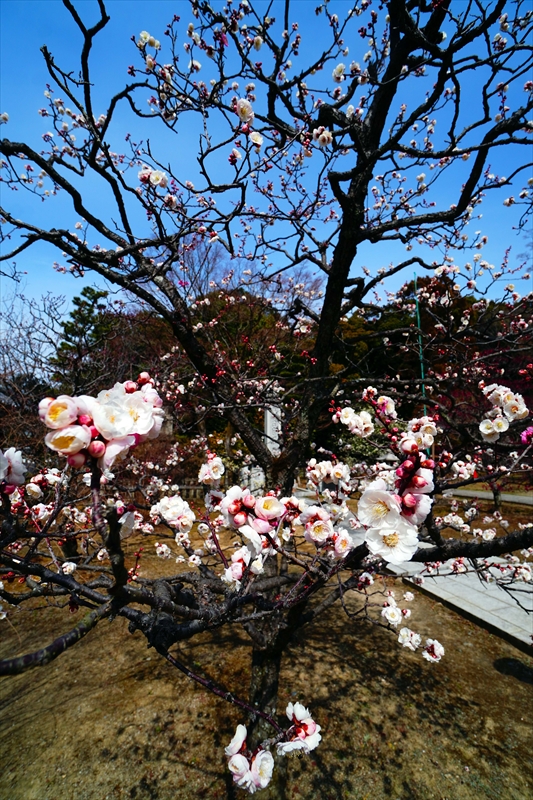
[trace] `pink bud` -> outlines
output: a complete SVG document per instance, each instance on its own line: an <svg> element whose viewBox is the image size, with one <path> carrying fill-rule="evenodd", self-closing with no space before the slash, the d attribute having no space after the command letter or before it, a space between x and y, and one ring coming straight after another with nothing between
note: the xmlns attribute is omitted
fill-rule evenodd
<svg viewBox="0 0 533 800"><path fill-rule="evenodd" d="M85 425L89 426L91 425L93 421L91 416L87 414L82 414L78 416L78 421L80 425Z"/></svg>
<svg viewBox="0 0 533 800"><path fill-rule="evenodd" d="M412 482L413 487L421 489L428 485L428 483L423 477L415 475L412 479L411 484Z"/></svg>
<svg viewBox="0 0 533 800"><path fill-rule="evenodd" d="M404 461L402 466L403 466L405 470L410 471L414 468L415 465L413 461L412 461L408 459Z"/></svg>
<svg viewBox="0 0 533 800"><path fill-rule="evenodd" d="M249 509L252 509L255 505L256 500L254 496L250 494L243 498L242 502L245 507Z"/></svg>
<svg viewBox="0 0 533 800"><path fill-rule="evenodd" d="M10 495L14 493L18 487L14 485L8 484L7 484L2 488L2 492L7 495Z"/></svg>
<svg viewBox="0 0 533 800"><path fill-rule="evenodd" d="M100 434L97 428L93 425L92 426L91 424L90 429L91 438L97 438Z"/></svg>
<svg viewBox="0 0 533 800"><path fill-rule="evenodd" d="M403 478L404 477L406 473L403 467L404 466L401 466L397 468L395 472L396 474L399 478Z"/></svg>
<svg viewBox="0 0 533 800"><path fill-rule="evenodd" d="M132 393L136 391L137 390L137 386L136 382L129 380L124 383L124 389L127 394Z"/></svg>
<svg viewBox="0 0 533 800"><path fill-rule="evenodd" d="M137 382L139 385L143 385L151 381L151 380L150 376L148 372L145 371L140 373Z"/></svg>
<svg viewBox="0 0 533 800"><path fill-rule="evenodd" d="M76 453L71 454L67 457L67 461L69 465L75 468L80 468L85 465L87 460L87 456L85 452L80 451Z"/></svg>
<svg viewBox="0 0 533 800"><path fill-rule="evenodd" d="M240 510L241 509L241 505L240 501L236 500L234 500L229 504L228 509L228 513L232 514L233 515L237 514Z"/></svg>
<svg viewBox="0 0 533 800"><path fill-rule="evenodd" d="M234 524L238 527L245 525L247 521L247 516L245 512L241 511L239 511L234 517Z"/></svg>
<svg viewBox="0 0 533 800"><path fill-rule="evenodd" d="M103 456L105 452L106 448L104 441L99 440L93 440L88 447L88 451L91 456L95 458L99 458Z"/></svg>
<svg viewBox="0 0 533 800"><path fill-rule="evenodd" d="M409 509L415 508L417 504L417 501L413 494L407 492L402 498L402 505Z"/></svg>
<svg viewBox="0 0 533 800"><path fill-rule="evenodd" d="M435 467L435 461L432 459L427 459L423 461L422 461L420 466L424 468L430 469L434 469Z"/></svg>

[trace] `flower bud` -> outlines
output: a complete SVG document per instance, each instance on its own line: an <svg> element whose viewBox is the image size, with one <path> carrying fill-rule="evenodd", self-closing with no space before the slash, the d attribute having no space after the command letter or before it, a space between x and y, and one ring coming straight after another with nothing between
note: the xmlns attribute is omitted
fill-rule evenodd
<svg viewBox="0 0 533 800"><path fill-rule="evenodd" d="M237 514L240 510L241 509L241 505L240 501L236 500L229 504L228 509L228 513L233 515Z"/></svg>
<svg viewBox="0 0 533 800"><path fill-rule="evenodd" d="M411 483L414 488L416 488L421 489L428 485L428 483L423 477L415 475L412 480Z"/></svg>
<svg viewBox="0 0 533 800"><path fill-rule="evenodd" d="M67 460L68 464L75 468L80 468L85 465L87 460L87 456L85 452L81 451L73 454L68 455Z"/></svg>
<svg viewBox="0 0 533 800"><path fill-rule="evenodd" d="M134 392L137 390L137 386L136 382L129 380L124 383L124 388L125 392L129 394Z"/></svg>
<svg viewBox="0 0 533 800"><path fill-rule="evenodd" d="M404 461L402 467L403 465L404 470L408 471L412 471L415 465L414 462L409 459L408 459Z"/></svg>
<svg viewBox="0 0 533 800"><path fill-rule="evenodd" d="M95 458L99 458L103 456L105 452L106 448L105 443L100 440L93 440L89 445L87 449L90 455Z"/></svg>
<svg viewBox="0 0 533 800"><path fill-rule="evenodd" d="M245 507L245 508L252 509L255 505L256 500L254 496L250 494L248 495L247 495L243 498L242 502Z"/></svg>
<svg viewBox="0 0 533 800"><path fill-rule="evenodd" d="M422 461L420 465L422 468L433 469L435 468L435 461L432 459L427 459L423 461Z"/></svg>
<svg viewBox="0 0 533 800"><path fill-rule="evenodd" d="M408 493L402 497L402 504L405 508L412 509L416 507L417 501L413 494Z"/></svg>
<svg viewBox="0 0 533 800"><path fill-rule="evenodd" d="M239 511L234 517L234 524L238 527L245 525L247 521L247 514L243 511Z"/></svg>
<svg viewBox="0 0 533 800"><path fill-rule="evenodd" d="M92 425L93 419L92 421L92 417L88 414L81 414L78 416L78 420L79 424L84 425Z"/></svg>

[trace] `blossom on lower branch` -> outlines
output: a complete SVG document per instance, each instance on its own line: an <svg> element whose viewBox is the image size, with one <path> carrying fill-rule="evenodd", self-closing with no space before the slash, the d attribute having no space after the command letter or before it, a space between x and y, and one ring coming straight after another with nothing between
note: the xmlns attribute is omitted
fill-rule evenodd
<svg viewBox="0 0 533 800"><path fill-rule="evenodd" d="M274 759L271 753L260 746L252 753L247 749L246 739L247 735L247 728L239 723L232 741L225 749L225 753L228 758L228 767L233 776L233 781L240 787L247 790L252 794L268 785L272 776L274 765ZM308 710L300 703L288 703L286 713L291 725L284 735L287 741L278 742L277 751L279 755L286 755L294 751L300 751L307 754L316 748L321 740L320 727L311 717Z"/></svg>
<svg viewBox="0 0 533 800"><path fill-rule="evenodd" d="M277 749L279 754L284 755L297 750L301 750L307 754L316 748L319 744L322 738L320 734L321 727L311 718L308 710L301 703L288 703L286 710L287 717L294 724L289 730L291 737L289 741L277 743Z"/></svg>
<svg viewBox="0 0 533 800"><path fill-rule="evenodd" d="M260 748L248 759L247 754L246 744L247 728L240 723L232 740L229 745L225 748L225 752L229 759L228 767L233 776L234 782L240 787L247 790L252 794L261 789L266 788L272 776L274 765L273 755L268 751Z"/></svg>
<svg viewBox="0 0 533 800"><path fill-rule="evenodd" d="M427 660L431 662L439 662L444 655L445 651L443 646L435 639L426 639L426 645L422 653L423 657Z"/></svg>

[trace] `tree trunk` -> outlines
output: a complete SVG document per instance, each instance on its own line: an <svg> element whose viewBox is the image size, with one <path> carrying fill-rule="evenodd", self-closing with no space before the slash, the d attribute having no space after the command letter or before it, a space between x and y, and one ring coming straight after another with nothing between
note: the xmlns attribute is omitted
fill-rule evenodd
<svg viewBox="0 0 533 800"><path fill-rule="evenodd" d="M282 658L282 646L278 635L276 645L263 650L254 647L252 655L252 673L250 687L250 703L260 708L272 716L276 717L280 670ZM278 757L274 749L273 754L275 763L273 775L268 787L261 791L261 800L286 800L287 768L287 757ZM249 735L248 740L249 747L253 749L264 740L272 737L275 733L274 729L263 718L257 717L249 721L248 731Z"/></svg>
<svg viewBox="0 0 533 800"><path fill-rule="evenodd" d="M499 512L501 509L501 505L502 501L501 496L501 486L497 483L490 483L490 487L493 495L494 506L493 511Z"/></svg>

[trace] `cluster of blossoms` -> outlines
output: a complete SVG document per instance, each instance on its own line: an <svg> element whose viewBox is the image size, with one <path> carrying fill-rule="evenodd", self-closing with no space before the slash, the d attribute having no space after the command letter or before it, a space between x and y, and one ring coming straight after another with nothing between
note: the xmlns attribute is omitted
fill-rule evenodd
<svg viewBox="0 0 533 800"><path fill-rule="evenodd" d="M340 462L334 463L330 461L322 461L318 462L314 458L309 460L306 469L307 478L311 488L315 489L322 483L335 485L338 491L349 493L351 488L350 485L350 470L349 466Z"/></svg>
<svg viewBox="0 0 533 800"><path fill-rule="evenodd" d="M156 522L162 518L169 526L176 528L180 534L188 534L192 528L194 522L196 518L188 503L178 495L172 496L165 496L160 499L159 502L151 507L150 516Z"/></svg>
<svg viewBox="0 0 533 800"><path fill-rule="evenodd" d="M153 169L147 165L143 165L138 174L139 181L144 185L149 185L155 188L159 188L163 189L167 187L168 183L168 176L162 171ZM167 204L172 205L172 201L168 200Z"/></svg>
<svg viewBox="0 0 533 800"><path fill-rule="evenodd" d="M252 794L261 789L266 788L271 779L274 767L274 759L271 753L259 746L252 754L247 748L247 728L240 723L232 740L225 750L228 761L228 767L233 776L233 781L240 787ZM284 741L278 742L276 746L278 755L282 756L297 751L307 755L318 746L321 740L320 732L321 728L312 718L308 710L300 703L288 703L286 713L291 725L284 735Z"/></svg>
<svg viewBox="0 0 533 800"><path fill-rule="evenodd" d="M371 483L363 492L358 504L357 517L366 528L365 541L371 553L393 564L398 564L410 560L418 548L418 526L426 519L433 501L428 495L434 490L433 475L434 461L421 457L416 442L410 449L410 454L397 469L395 485L392 490L384 478L379 478Z"/></svg>
<svg viewBox="0 0 533 800"><path fill-rule="evenodd" d="M457 460L451 464L450 470L452 475L456 478L463 480L477 476L477 464L473 461L469 461Z"/></svg>
<svg viewBox="0 0 533 800"><path fill-rule="evenodd" d="M274 765L274 759L270 752L261 748L257 749L255 753L251 754L247 751L246 745L247 731L246 727L241 724L237 726L235 735L229 745L225 748L225 752L229 759L228 767L233 776L233 781L241 788L245 789L251 794L267 786L272 776Z"/></svg>
<svg viewBox="0 0 533 800"><path fill-rule="evenodd" d="M528 416L529 412L522 395L512 392L509 388L496 384L486 386L482 383L480 387L493 407L484 420L480 423L479 427L483 440L489 442L497 441L500 435L508 430L511 421L524 419Z"/></svg>
<svg viewBox="0 0 533 800"><path fill-rule="evenodd" d="M199 472L198 480L202 483L217 486L220 480L225 471L224 465L221 459L213 453L208 452L207 456L208 460L207 463L203 464Z"/></svg>
<svg viewBox="0 0 533 800"><path fill-rule="evenodd" d="M333 422L345 425L351 433L360 437L365 438L371 435L374 430L374 426L371 415L367 411L363 410L357 413L350 407L346 407L341 410L333 414Z"/></svg>
<svg viewBox="0 0 533 800"><path fill-rule="evenodd" d="M230 564L222 577L225 582L239 585L247 566L254 575L263 572L265 559L276 552L276 548L280 546L279 531L283 522L292 519L297 515L299 508L296 498L277 498L274 493L259 497L253 497L248 490L233 485L220 501L219 509L223 523L229 528L237 529L246 542L245 546L233 553Z"/></svg>
<svg viewBox="0 0 533 800"><path fill-rule="evenodd" d="M118 383L110 390L100 392L96 398L85 395L74 397L63 395L56 398L44 398L39 405L39 417L51 431L46 435L45 442L49 448L67 457L68 463L77 468L82 467L91 458L97 459L101 470L109 469L118 456L124 457L131 448L148 439L154 439L159 435L164 417L161 400L148 373L142 373L137 380Z"/></svg>
<svg viewBox="0 0 533 800"><path fill-rule="evenodd" d="M333 136L331 132L326 128L323 125L313 130L313 140L317 142L320 147L326 147L330 145L333 141Z"/></svg>
<svg viewBox="0 0 533 800"><path fill-rule="evenodd" d="M405 440L413 440L419 449L423 449L431 447L434 442L434 437L437 435L438 431L433 417L425 416L418 419L413 419L408 422L408 431L402 434L402 440L399 446L403 449L406 448ZM410 449L406 449L406 452L410 452Z"/></svg>

